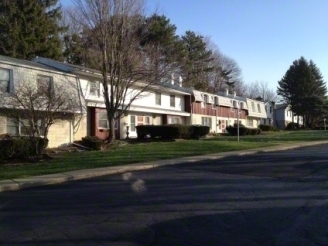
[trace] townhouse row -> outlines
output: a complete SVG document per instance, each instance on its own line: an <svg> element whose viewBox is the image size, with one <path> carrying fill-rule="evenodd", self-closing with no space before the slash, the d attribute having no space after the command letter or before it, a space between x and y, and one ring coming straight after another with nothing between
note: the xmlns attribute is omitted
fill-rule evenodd
<svg viewBox="0 0 328 246"><path fill-rule="evenodd" d="M118 120L115 125L116 139L124 139L128 130L131 138L137 137L136 126L150 124L158 125L169 124L197 124L209 126L212 133L224 133L227 126L232 125L238 121L245 126L256 128L260 123L273 124L273 116L269 107L273 107L264 102L243 97L228 93L228 91L217 94L212 94L183 87L183 82L182 80L164 83L160 86L154 87L145 92L143 96L133 102L124 117ZM95 136L104 139L109 136L109 126L106 115L106 111L102 94L101 75L98 71L37 56L33 61L29 61L0 56L0 91L8 93L21 83L35 83L36 87L46 84L56 83L64 85L70 90L75 91L71 96L80 103L79 108L71 119L58 122L51 126L48 134L49 142L49 147L55 147L79 140L86 135ZM15 124L8 111L1 111L4 105L0 105L0 134L7 133L15 135L23 135L25 130L19 125ZM137 85L133 90L140 90Z"/></svg>

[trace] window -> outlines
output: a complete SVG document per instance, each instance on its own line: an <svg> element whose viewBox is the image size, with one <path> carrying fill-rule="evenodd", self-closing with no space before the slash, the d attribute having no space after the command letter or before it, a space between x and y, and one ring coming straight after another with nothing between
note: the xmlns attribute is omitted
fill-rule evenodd
<svg viewBox="0 0 328 246"><path fill-rule="evenodd" d="M130 118L130 131L134 131L132 132L136 131L136 117L133 115L131 115Z"/></svg>
<svg viewBox="0 0 328 246"><path fill-rule="evenodd" d="M270 113L272 113L272 106L270 106Z"/></svg>
<svg viewBox="0 0 328 246"><path fill-rule="evenodd" d="M209 117L202 117L202 125L209 126L211 129L212 123L212 119Z"/></svg>
<svg viewBox="0 0 328 246"><path fill-rule="evenodd" d="M100 95L100 85L99 81L90 81L88 82L89 86L89 94L93 96L99 97Z"/></svg>
<svg viewBox="0 0 328 246"><path fill-rule="evenodd" d="M98 118L98 128L103 129L108 129L110 128L109 123L107 119L107 112L105 111L101 111L100 113L99 111ZM118 127L118 123L116 119L114 126L116 130Z"/></svg>
<svg viewBox="0 0 328 246"><path fill-rule="evenodd" d="M175 95L170 95L170 107L175 107Z"/></svg>
<svg viewBox="0 0 328 246"><path fill-rule="evenodd" d="M177 117L171 117L170 120L170 124L179 124L179 118Z"/></svg>
<svg viewBox="0 0 328 246"><path fill-rule="evenodd" d="M11 135L19 135L19 126L18 119L11 118L7 118L7 133Z"/></svg>
<svg viewBox="0 0 328 246"><path fill-rule="evenodd" d="M236 124L237 126L238 121L236 120L234 120L234 124ZM241 125L242 124L240 120L239 121L239 125Z"/></svg>
<svg viewBox="0 0 328 246"><path fill-rule="evenodd" d="M9 94L10 90L10 72L11 70L0 68L0 92L4 92L4 93L8 92Z"/></svg>
<svg viewBox="0 0 328 246"><path fill-rule="evenodd" d="M24 135L26 136L31 135L32 129L31 125L29 121L30 120L25 119L11 118L7 118L7 133L11 134L12 135ZM44 133L44 122L38 119L37 126L42 136Z"/></svg>
<svg viewBox="0 0 328 246"><path fill-rule="evenodd" d="M253 127L253 119L247 119L247 126L252 127Z"/></svg>
<svg viewBox="0 0 328 246"><path fill-rule="evenodd" d="M155 96L155 104L157 105L161 105L161 93L156 93Z"/></svg>
<svg viewBox="0 0 328 246"><path fill-rule="evenodd" d="M145 125L149 125L150 123L150 117L149 116L145 116L144 119L144 121Z"/></svg>
<svg viewBox="0 0 328 246"><path fill-rule="evenodd" d="M214 103L215 105L219 105L218 98L219 97L214 97Z"/></svg>
<svg viewBox="0 0 328 246"><path fill-rule="evenodd" d="M37 75L37 87L38 93L45 94L43 95L48 95L52 92L53 88L52 89L53 84L52 81L52 77L49 76Z"/></svg>
<svg viewBox="0 0 328 246"><path fill-rule="evenodd" d="M261 113L261 109L260 104L257 104L258 108L258 112Z"/></svg>
<svg viewBox="0 0 328 246"><path fill-rule="evenodd" d="M204 101L206 104L210 102L209 101L208 95L204 94L203 99L204 97Z"/></svg>
<svg viewBox="0 0 328 246"><path fill-rule="evenodd" d="M251 102L252 110L254 113L255 111L255 106L254 102Z"/></svg>

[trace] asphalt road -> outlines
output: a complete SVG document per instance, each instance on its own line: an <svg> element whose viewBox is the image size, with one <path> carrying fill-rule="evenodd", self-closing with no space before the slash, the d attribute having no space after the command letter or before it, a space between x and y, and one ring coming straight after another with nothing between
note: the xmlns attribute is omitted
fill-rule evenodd
<svg viewBox="0 0 328 246"><path fill-rule="evenodd" d="M168 166L149 170L78 181L57 185L0 193L0 245L150 245L154 246L161 245L231 245L235 246L242 245L328 245L328 197L327 188L328 158L327 145L322 145L291 150L236 157L229 157L219 160Z"/></svg>

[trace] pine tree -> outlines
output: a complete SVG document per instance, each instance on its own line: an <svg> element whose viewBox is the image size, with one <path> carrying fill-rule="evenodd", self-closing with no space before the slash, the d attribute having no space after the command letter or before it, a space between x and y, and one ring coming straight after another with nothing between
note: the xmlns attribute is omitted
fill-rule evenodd
<svg viewBox="0 0 328 246"><path fill-rule="evenodd" d="M62 56L62 46L60 34L66 29L58 24L61 17L61 8L57 0L1 0L0 5L0 54L23 59L31 59L37 56L41 56L60 60Z"/></svg>
<svg viewBox="0 0 328 246"><path fill-rule="evenodd" d="M197 35L192 31L188 31L182 36L182 40L186 54L185 60L183 64L183 73L187 83L188 83L188 86L192 86L196 89L201 90L207 90L209 84L207 79L208 75L207 72L213 71L214 67L211 65L212 57L212 51L207 49L206 43L203 36Z"/></svg>
<svg viewBox="0 0 328 246"><path fill-rule="evenodd" d="M308 62L303 56L299 59L294 61L282 79L278 83L277 94L281 96L287 103L291 105L291 109L298 115L304 115L307 126L314 127L315 124L326 111L326 98L327 88L319 69L317 67L313 61Z"/></svg>

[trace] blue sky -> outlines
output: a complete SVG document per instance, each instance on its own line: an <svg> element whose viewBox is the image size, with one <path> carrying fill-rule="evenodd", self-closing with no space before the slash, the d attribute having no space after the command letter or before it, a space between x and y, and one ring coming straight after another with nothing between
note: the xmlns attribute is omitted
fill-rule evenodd
<svg viewBox="0 0 328 246"><path fill-rule="evenodd" d="M269 83L270 87L276 89L278 80L280 80L294 60L299 59L302 55L308 60L312 59L320 69L326 82L328 78L328 23L327 19L328 5L328 0L148 0L147 9L148 14L157 9L160 14L164 14L177 28L177 34L181 35L188 30L194 31L199 34L210 37L213 43L217 45L222 53L234 59L242 69L243 81L247 83L258 81L265 81ZM71 0L60 0L64 6L70 4Z"/></svg>

